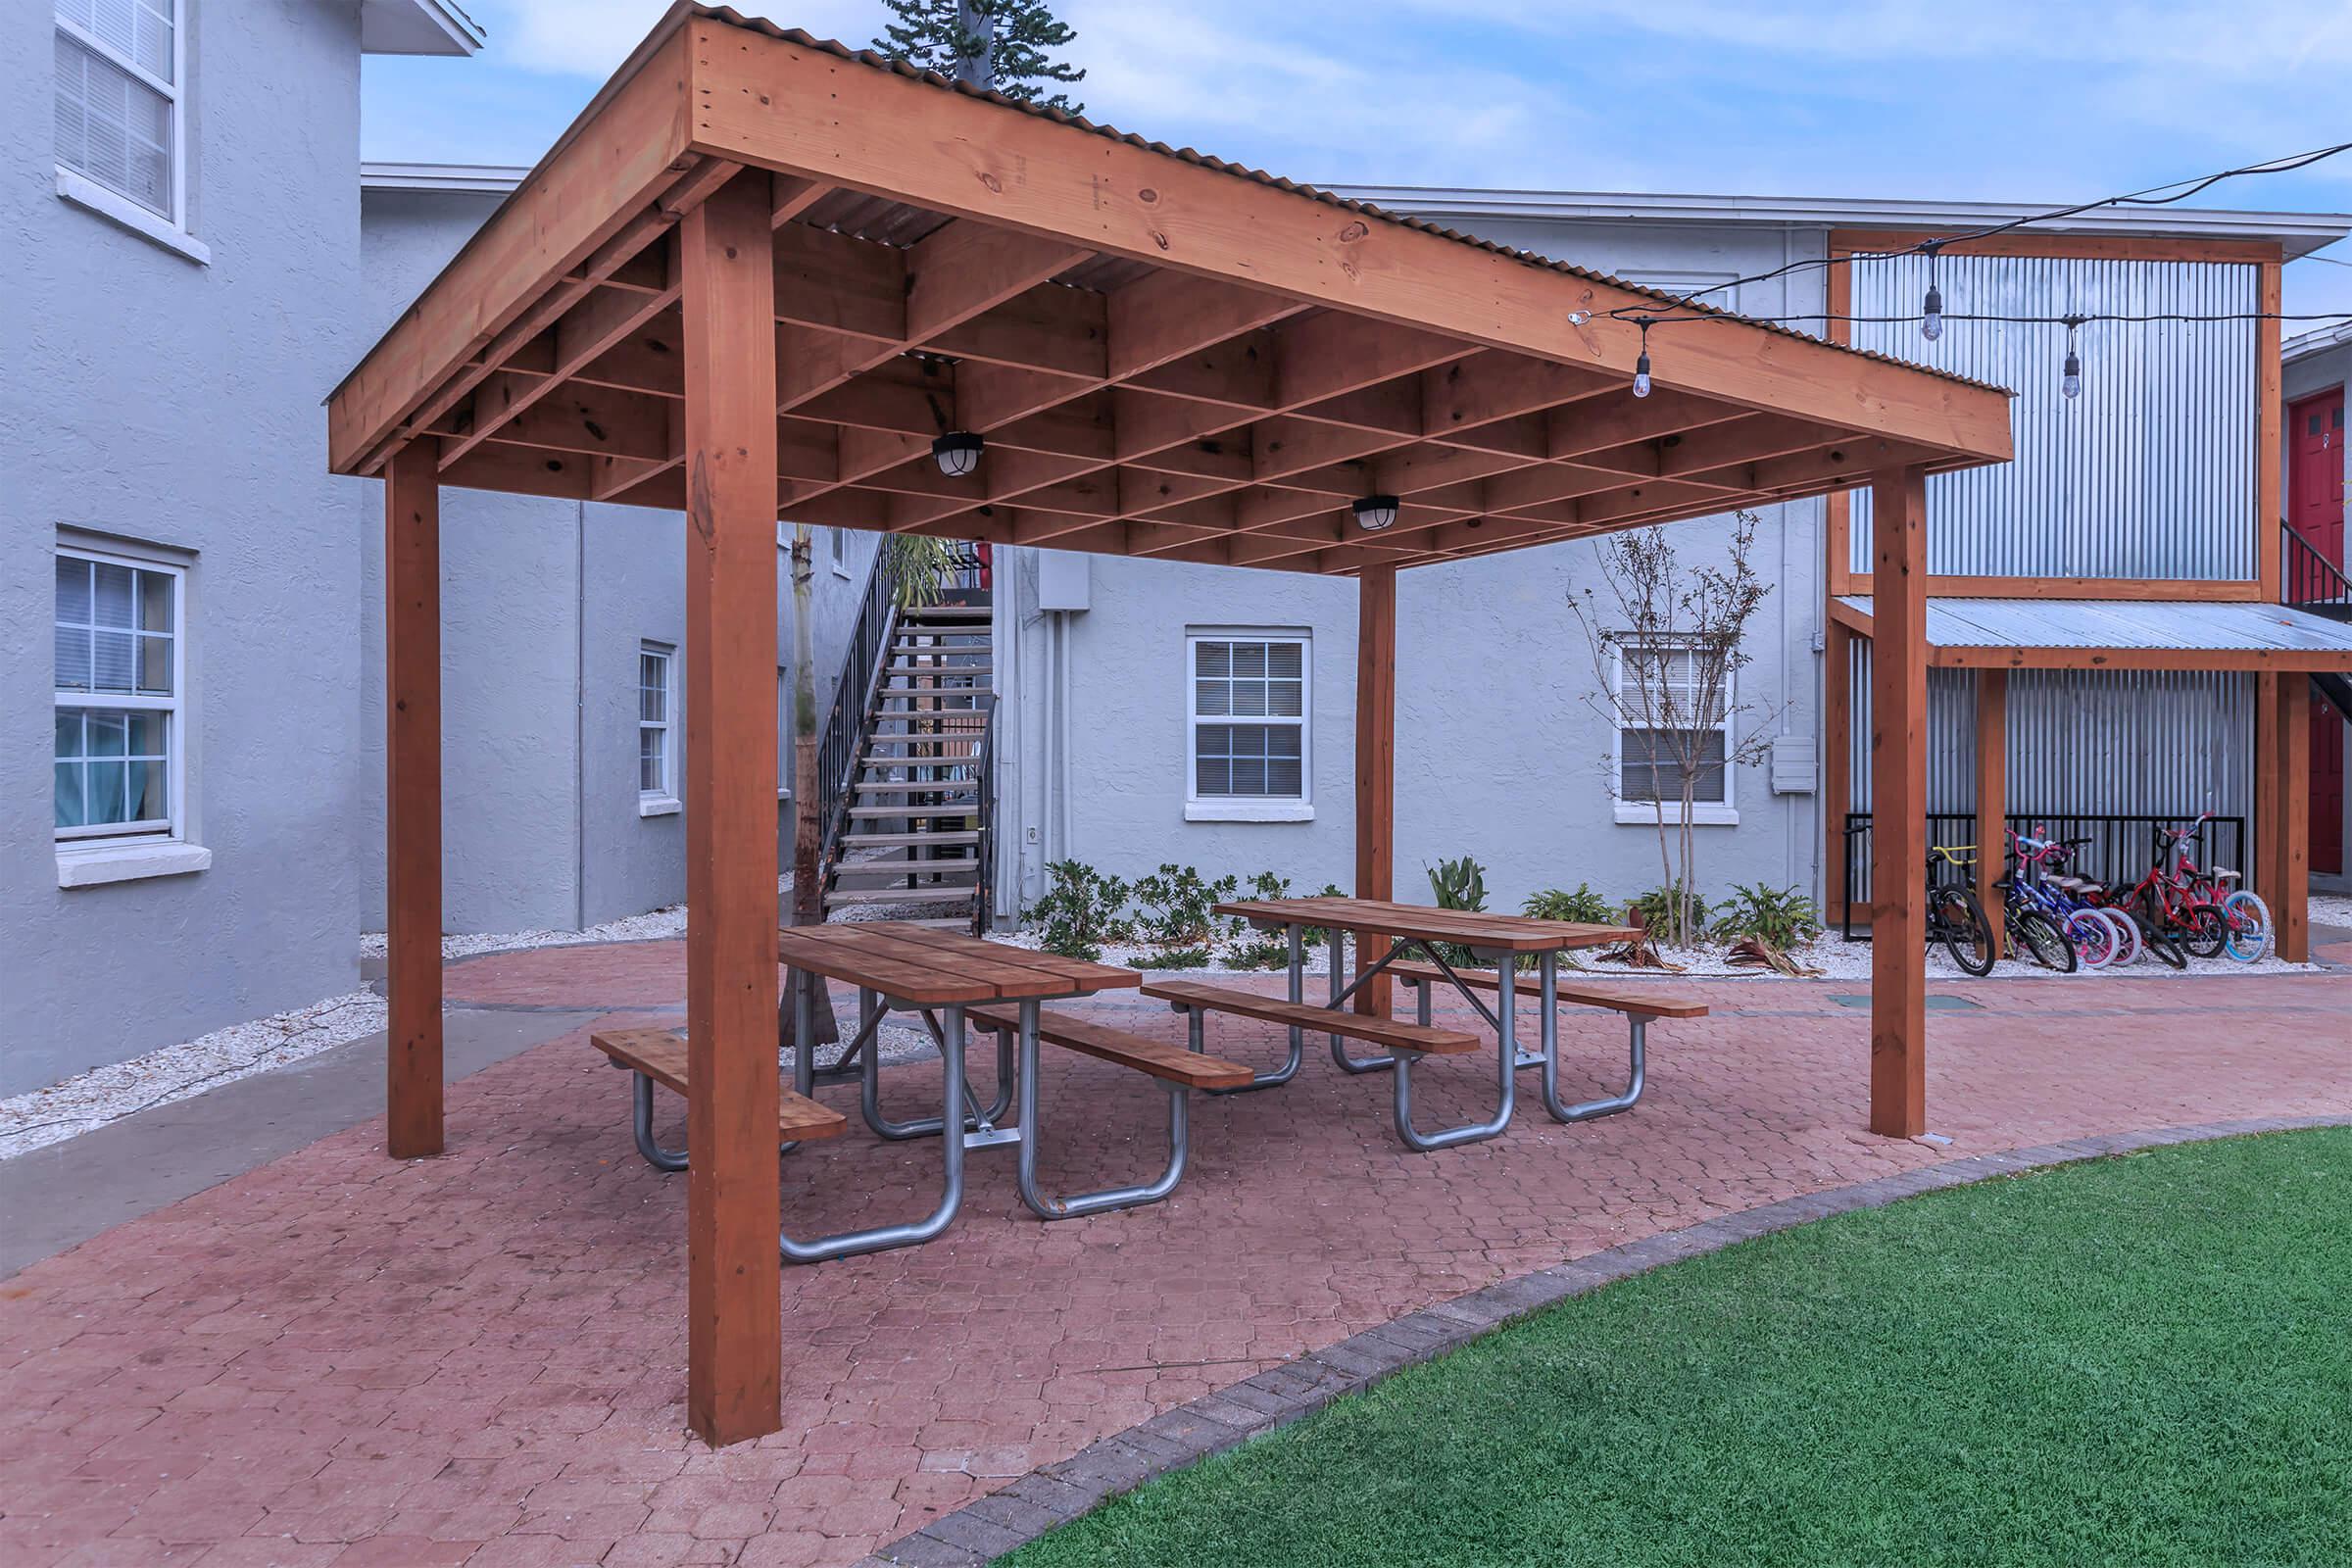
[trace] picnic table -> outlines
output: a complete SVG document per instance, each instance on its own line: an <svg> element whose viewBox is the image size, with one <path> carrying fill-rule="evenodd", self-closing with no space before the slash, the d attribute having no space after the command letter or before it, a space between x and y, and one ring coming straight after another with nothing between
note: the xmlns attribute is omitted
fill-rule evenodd
<svg viewBox="0 0 2352 1568"><path fill-rule="evenodd" d="M812 982L842 980L858 990L859 1026L836 1065L837 1071L855 1061L860 1081L860 1114L875 1133L889 1139L940 1138L944 1178L941 1200L923 1220L852 1231L804 1242L782 1233L779 1248L788 1261L811 1262L926 1242L944 1232L960 1210L966 1149L1018 1146L1022 1199L1043 1214L1056 1202L1036 1190L1038 1057L1042 1002L1139 985L1137 971L987 942L959 933L897 922L871 921L782 928L779 955L802 978L795 985L795 1089L805 1098L815 1082ZM881 1108L878 1027L891 1010L921 1014L939 1046L942 1074L941 1112L936 1116L894 1120ZM994 1105L981 1107L965 1080L965 1047L972 1012L984 1010L999 1039L998 1091ZM1181 1092L1174 1094L1171 1174L1181 1174ZM1013 1127L996 1125L1017 1093L1021 1114ZM1087 1199L1131 1197L1125 1190Z"/></svg>
<svg viewBox="0 0 2352 1568"><path fill-rule="evenodd" d="M1496 1032L1499 1104L1492 1117L1427 1134L1412 1123L1412 1063L1421 1054L1457 1053L1459 1038L1397 1044L1379 1038L1380 1019L1350 1019L1327 1035L1334 1062L1348 1073L1394 1072L1394 1122L1407 1147L1425 1152L1494 1137L1510 1122L1519 1068L1541 1067L1545 1104L1561 1120L1571 1119L1557 1099L1559 983L1557 965L1559 953L1615 945L1639 936L1632 928L1448 909L1397 902L1336 898L1233 901L1215 906L1215 912L1287 934L1289 1001L1294 1009L1304 1006L1304 955L1308 930L1322 930L1329 949L1329 1000L1320 1010L1328 1020L1376 976L1391 971L1416 950L1428 963L1407 966L1399 977L1419 985L1418 1028L1430 1027L1430 985L1440 980L1450 984ZM1515 1015L1518 962L1533 955L1541 1003L1540 1050L1530 1053L1517 1048ZM1250 1087L1284 1083L1299 1069L1307 1024L1296 1010L1282 1020L1291 1023L1287 1064ZM1351 1056L1342 1037L1367 1040L1387 1048L1384 1057ZM1368 935L1392 940L1388 951L1369 965L1362 963L1362 939ZM1446 949L1462 950L1494 968L1483 974L1450 961ZM1352 981L1347 978L1348 938L1354 937L1359 969ZM1492 1008L1477 994L1484 980L1498 994ZM1163 988L1146 987L1147 995L1161 995Z"/></svg>

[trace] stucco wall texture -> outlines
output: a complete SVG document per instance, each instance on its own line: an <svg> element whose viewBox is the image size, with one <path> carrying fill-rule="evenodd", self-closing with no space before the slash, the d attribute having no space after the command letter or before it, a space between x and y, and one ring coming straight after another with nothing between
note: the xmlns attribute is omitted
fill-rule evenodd
<svg viewBox="0 0 2352 1568"><path fill-rule="evenodd" d="M281 4L191 7L190 213L212 260L203 267L59 198L54 169L51 7L0 6L0 234L11 281L0 297L0 1095L352 987L362 886L352 821L361 735L355 488L326 474L319 405L361 344L348 303L359 261L357 8ZM188 837L214 853L202 873L66 890L56 886L51 783L52 554L65 527L191 552L187 619Z"/></svg>

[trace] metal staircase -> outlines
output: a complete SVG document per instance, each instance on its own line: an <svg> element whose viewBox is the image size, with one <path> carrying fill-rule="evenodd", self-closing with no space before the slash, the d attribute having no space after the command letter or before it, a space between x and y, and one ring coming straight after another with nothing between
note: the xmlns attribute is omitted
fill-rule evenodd
<svg viewBox="0 0 2352 1568"><path fill-rule="evenodd" d="M2280 600L2287 607L2337 620L2352 620L2352 582L2343 570L2292 527L2282 522ZM2352 723L2352 683L2339 673L2320 672L2312 675L2313 688L2348 721Z"/></svg>
<svg viewBox="0 0 2352 1568"><path fill-rule="evenodd" d="M886 546L877 563L820 740L822 905L828 920L871 914L983 934L987 928L995 809L993 663L987 559L968 555L929 603L903 608L895 556Z"/></svg>

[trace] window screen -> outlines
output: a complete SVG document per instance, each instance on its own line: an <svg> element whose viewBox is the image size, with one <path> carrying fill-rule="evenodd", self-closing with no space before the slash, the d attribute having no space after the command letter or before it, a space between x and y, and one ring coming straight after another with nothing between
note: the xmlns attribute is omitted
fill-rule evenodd
<svg viewBox="0 0 2352 1568"><path fill-rule="evenodd" d="M1304 747L1307 710L1306 645L1302 639L1197 638L1193 640L1193 796L1198 799L1238 798L1304 799L1306 794Z"/></svg>

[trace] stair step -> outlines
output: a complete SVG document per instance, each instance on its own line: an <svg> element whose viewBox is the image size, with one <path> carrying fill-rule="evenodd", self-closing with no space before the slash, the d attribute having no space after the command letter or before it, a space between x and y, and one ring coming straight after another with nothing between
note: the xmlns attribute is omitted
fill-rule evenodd
<svg viewBox="0 0 2352 1568"><path fill-rule="evenodd" d="M992 607L940 605L924 607L903 612L901 626L947 620L960 621L985 620L993 617Z"/></svg>
<svg viewBox="0 0 2352 1568"><path fill-rule="evenodd" d="M953 830L938 832L913 832L845 835L841 841L844 854L861 848L918 847L927 845L950 846L976 846L980 836L977 830Z"/></svg>
<svg viewBox="0 0 2352 1568"><path fill-rule="evenodd" d="M973 785L971 780L880 780L857 783L852 787L855 794L913 793L917 792L950 795L968 794L972 792Z"/></svg>
<svg viewBox="0 0 2352 1568"><path fill-rule="evenodd" d="M900 805L850 808L847 814L852 820L866 820L890 818L960 818L976 814L976 807L969 803L931 807Z"/></svg>
<svg viewBox="0 0 2352 1568"><path fill-rule="evenodd" d="M931 904L951 902L969 902L978 890L975 885L966 883L933 888L902 889L860 889L828 891L824 896L824 905L829 907L856 905L888 904Z"/></svg>
<svg viewBox="0 0 2352 1568"><path fill-rule="evenodd" d="M950 929L970 933L973 925L973 919L967 915L958 917L928 917L896 920L895 924L940 929Z"/></svg>
<svg viewBox="0 0 2352 1568"><path fill-rule="evenodd" d="M965 877L980 863L976 855L901 860L866 860L837 865L833 873L835 879L878 876L902 882L909 874L925 877L939 875Z"/></svg>
<svg viewBox="0 0 2352 1568"><path fill-rule="evenodd" d="M886 667L884 674L886 679L902 677L930 679L941 678L965 678L993 675L993 666L989 664L955 665L928 663L894 663Z"/></svg>

